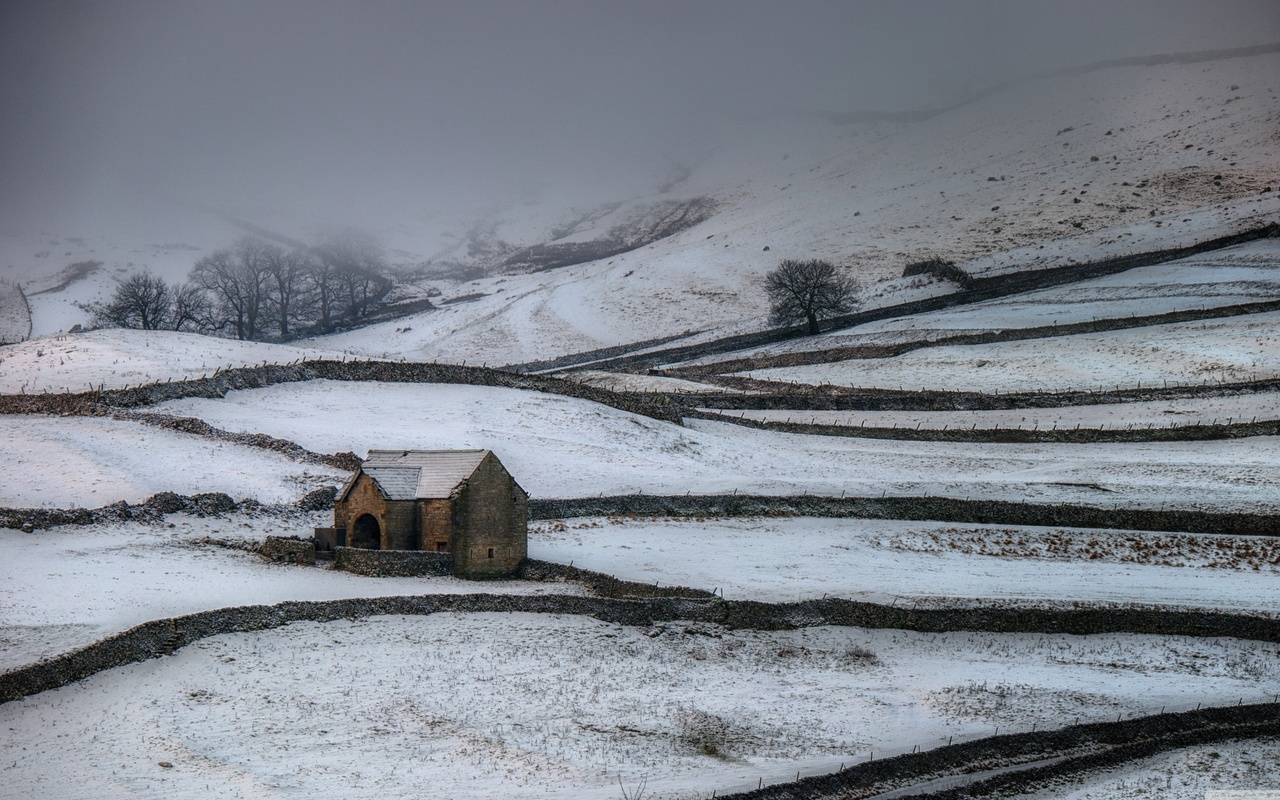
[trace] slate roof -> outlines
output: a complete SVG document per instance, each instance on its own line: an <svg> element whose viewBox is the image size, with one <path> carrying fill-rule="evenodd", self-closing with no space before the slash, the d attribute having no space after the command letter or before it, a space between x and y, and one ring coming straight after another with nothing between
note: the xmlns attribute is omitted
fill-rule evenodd
<svg viewBox="0 0 1280 800"><path fill-rule="evenodd" d="M459 485L470 477L490 451L479 449L475 450L442 450L438 451L404 450L372 450L363 464L361 470L372 477L389 500L447 499ZM354 476L340 494L344 497L354 483Z"/></svg>

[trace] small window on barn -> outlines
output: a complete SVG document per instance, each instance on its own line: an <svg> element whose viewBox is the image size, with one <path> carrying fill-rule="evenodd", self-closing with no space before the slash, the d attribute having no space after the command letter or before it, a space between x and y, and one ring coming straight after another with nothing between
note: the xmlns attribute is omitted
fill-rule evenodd
<svg viewBox="0 0 1280 800"><path fill-rule="evenodd" d="M489 549L488 547L488 558L492 560L495 556L495 548L490 547Z"/></svg>
<svg viewBox="0 0 1280 800"><path fill-rule="evenodd" d="M448 552L448 541L436 541L436 552Z"/></svg>

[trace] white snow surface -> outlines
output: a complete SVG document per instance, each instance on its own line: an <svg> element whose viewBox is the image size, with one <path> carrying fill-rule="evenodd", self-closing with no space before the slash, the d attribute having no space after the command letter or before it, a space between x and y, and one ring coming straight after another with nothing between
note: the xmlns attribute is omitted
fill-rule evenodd
<svg viewBox="0 0 1280 800"><path fill-rule="evenodd" d="M1274 437L1214 441L1076 445L936 443L789 435L712 421L690 420L684 428L581 400L511 389L448 385L364 384L313 381L230 393L221 401L192 398L160 404L156 411L200 418L226 430L267 433L319 452L351 451L359 455L371 449L492 449L527 491L536 497L575 497L611 494L741 493L850 495L906 494L1058 502L1267 510L1280 500L1280 450Z"/></svg>
<svg viewBox="0 0 1280 800"><path fill-rule="evenodd" d="M633 520L589 518L533 523L530 533L530 556L592 569L629 580L721 590L726 598L786 602L825 596L924 606L1016 601L1021 605L1128 604L1217 609L1280 615L1276 592L1280 568L1269 559L1280 558L1280 547L1266 539L1130 532L888 520L803 518L763 518L688 520ZM1254 555L1241 559L1232 555L1246 550Z"/></svg>
<svg viewBox="0 0 1280 800"><path fill-rule="evenodd" d="M121 522L91 526L63 526L31 534L0 529L0 547L6 555L0 563L0 670L11 669L72 650L147 621L231 606L269 604L285 601L450 593L580 593L576 585L505 581L480 584L450 577L420 578L369 578L327 568L269 564L254 553L209 543L206 539L245 545L256 544L266 535L310 537L313 527L332 524L332 512L308 514L232 514L220 517L199 517L174 513L158 523Z"/></svg>
<svg viewBox="0 0 1280 800"><path fill-rule="evenodd" d="M325 796L368 798L417 795L427 785L435 795L457 798L528 797L609 798L647 778L648 798L690 798L818 767L833 770L859 753L937 743L939 737L988 734L996 727L1042 727L1190 702L1221 703L1280 689L1280 660L1271 644L1235 640L1126 635L932 634L827 627L775 632L727 631L704 625L673 624L650 632L573 616L512 614L441 614L293 624L278 630L209 637L170 656L110 670L85 681L0 707L0 745L23 756L7 764L0 798L54 798L73 794L98 797Z"/></svg>
<svg viewBox="0 0 1280 800"><path fill-rule="evenodd" d="M30 415L0 415L0 463L5 463L7 480L0 482L0 507L98 507L123 500L135 504L158 492L171 491L186 495L221 491L237 499L252 498L264 503L294 502L310 490L345 480L345 473L322 465L297 463L271 451L212 440L132 422L99 417L62 418Z"/></svg>
<svg viewBox="0 0 1280 800"><path fill-rule="evenodd" d="M267 364L288 364L300 359L343 358L340 352L266 343L242 341L182 332L109 329L72 334L51 335L0 348L0 393L81 392L100 387L107 389L173 380L192 379L214 374L215 370Z"/></svg>
<svg viewBox="0 0 1280 800"><path fill-rule="evenodd" d="M801 383L886 388L964 390L988 392L1052 391L1125 388L1243 381L1280 376L1280 337L1274 336L1280 313L1268 313L1104 332L986 344L929 347L882 359L861 359L758 370L740 374L760 379Z"/></svg>

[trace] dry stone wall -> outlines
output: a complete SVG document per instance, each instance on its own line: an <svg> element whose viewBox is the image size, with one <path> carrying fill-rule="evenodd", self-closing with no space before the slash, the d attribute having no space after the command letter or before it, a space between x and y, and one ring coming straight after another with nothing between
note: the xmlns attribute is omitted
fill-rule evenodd
<svg viewBox="0 0 1280 800"><path fill-rule="evenodd" d="M685 517L727 516L808 516L1003 524L1241 535L1280 536L1280 515L1235 512L1214 512L1179 509L1104 508L1091 506L935 497L855 497L740 495L638 495L530 500L530 519L551 519L594 516Z"/></svg>
<svg viewBox="0 0 1280 800"><path fill-rule="evenodd" d="M212 635L272 629L298 621L321 622L381 615L422 615L443 612L514 612L582 615L622 625L645 626L676 620L712 623L734 629L781 630L827 625L901 629L926 632L975 631L1087 634L1120 632L1211 637L1224 636L1280 643L1280 619L1237 614L1149 609L1119 610L1029 610L1009 608L909 609L835 598L783 603L668 597L621 599L558 595L431 594L427 595L279 603L275 605L233 607L148 622L78 650L0 675L0 703L79 681L103 670L167 654L177 648Z"/></svg>
<svg viewBox="0 0 1280 800"><path fill-rule="evenodd" d="M392 577L449 576L453 574L453 559L449 554L426 551L402 550L375 550L347 547L336 547L334 558L334 569L370 577Z"/></svg>
<svg viewBox="0 0 1280 800"><path fill-rule="evenodd" d="M1112 766L1174 749L1234 739L1280 734L1280 703L1266 703L1243 706L1214 708L1176 714L1160 714L1130 720L1074 726L1056 730L993 737L855 765L840 772L762 788L758 790L720 795L728 800L817 800L868 796L938 778L1065 756L1061 762L1001 774L962 787L907 795L903 797L956 798L1013 796L1040 788L1050 781Z"/></svg>
<svg viewBox="0 0 1280 800"><path fill-rule="evenodd" d="M929 428L857 426L783 421L758 420L704 411L689 411L685 417L727 422L749 428L809 435L920 441L1000 443L1069 443L1191 441L1280 435L1280 420L1231 423L1111 429L1087 428L1038 429L1006 428Z"/></svg>
<svg viewBox="0 0 1280 800"><path fill-rule="evenodd" d="M197 379L144 385L139 387L68 393L0 395L0 414L49 414L91 416L105 414L114 409L132 409L184 398L222 398L230 391L259 388L285 383L319 380L362 382L433 383L490 386L537 391L588 400L629 412L680 424L680 409L661 394L616 392L554 377L522 374L484 367L414 362L314 360L284 365L263 365L223 370Z"/></svg>

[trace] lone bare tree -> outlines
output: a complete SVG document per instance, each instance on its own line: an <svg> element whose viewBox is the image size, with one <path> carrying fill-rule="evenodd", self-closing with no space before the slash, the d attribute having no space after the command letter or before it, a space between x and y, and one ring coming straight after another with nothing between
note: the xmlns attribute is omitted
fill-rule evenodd
<svg viewBox="0 0 1280 800"><path fill-rule="evenodd" d="M822 260L788 260L782 261L765 276L765 288L771 304L771 323L777 325L790 325L805 321L808 335L818 334L820 319L847 312L853 308L858 287L856 281L840 272L829 262Z"/></svg>
<svg viewBox="0 0 1280 800"><path fill-rule="evenodd" d="M171 289L163 279L146 273L135 273L122 280L118 280L110 301L90 307L94 315L92 323L95 327L129 328L147 330L158 330L167 326L171 312Z"/></svg>

